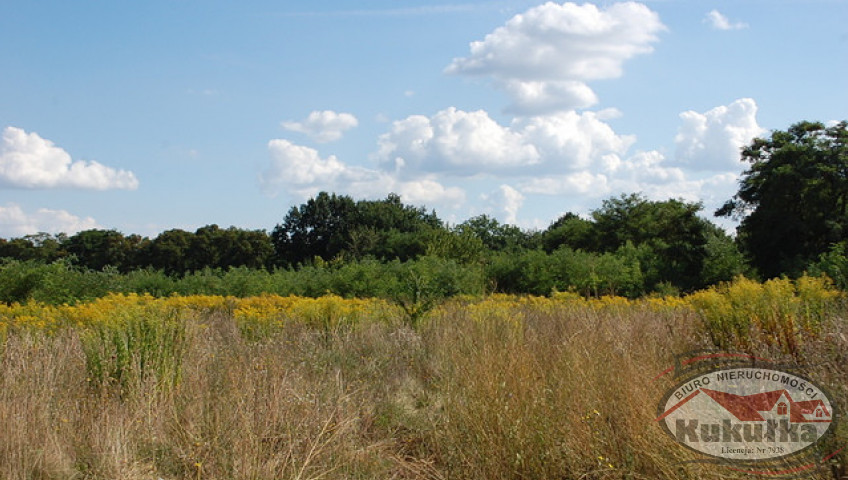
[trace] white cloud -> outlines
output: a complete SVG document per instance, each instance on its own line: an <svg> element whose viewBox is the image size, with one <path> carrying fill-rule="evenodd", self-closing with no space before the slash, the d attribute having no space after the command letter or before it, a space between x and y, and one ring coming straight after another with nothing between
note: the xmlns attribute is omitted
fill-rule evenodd
<svg viewBox="0 0 848 480"><path fill-rule="evenodd" d="M540 117L517 119L509 126L501 126L484 111L466 112L450 107L430 117L415 115L393 123L391 130L379 137L376 158L385 170L412 177L422 173L440 173L465 177L488 175L577 170L599 161L605 156L623 154L636 139L631 136L619 136L602 119L611 115L611 111L578 113L571 111Z"/></svg>
<svg viewBox="0 0 848 480"><path fill-rule="evenodd" d="M514 188L506 184L502 184L492 193L482 195L482 199L489 205L490 209L504 214L504 223L517 224L518 212L525 201L525 196L520 192Z"/></svg>
<svg viewBox="0 0 848 480"><path fill-rule="evenodd" d="M517 15L479 41L471 42L469 56L455 59L446 69L446 73L485 76L491 77L512 96L513 103L508 110L519 114L537 114L560 110L589 107L597 102L597 97L585 82L595 80L621 77L623 62L637 55L651 52L658 33L665 29L657 14L642 4L631 2L614 4L602 10L591 4L557 3L549 2Z"/></svg>
<svg viewBox="0 0 848 480"><path fill-rule="evenodd" d="M636 140L635 136L618 134L603 119L612 115L609 110L599 112L587 112L579 113L571 111L545 116L528 118L514 123L514 127L519 129L524 140L539 152L544 162L553 171L572 171L588 168L600 163L607 163L609 158L624 154Z"/></svg>
<svg viewBox="0 0 848 480"><path fill-rule="evenodd" d="M747 28L749 24L742 22L732 22L724 15L717 10L714 9L707 13L704 19L704 23L708 23L713 28L719 30L735 30Z"/></svg>
<svg viewBox="0 0 848 480"><path fill-rule="evenodd" d="M545 114L565 110L590 107L598 102L598 98L594 91L585 83L578 81L535 81L507 80L502 83L502 87L513 99L513 104L506 108L507 112L519 115Z"/></svg>
<svg viewBox="0 0 848 480"><path fill-rule="evenodd" d="M564 175L550 175L542 177L534 177L519 184L519 188L526 193L549 195L584 196L600 197L608 194L610 190L608 177L602 173L594 173L590 171L582 171Z"/></svg>
<svg viewBox="0 0 848 480"><path fill-rule="evenodd" d="M22 129L9 126L4 129L0 149L0 183L12 187L36 189L62 187L99 190L114 189L135 190L138 186L138 181L132 171L116 170L96 162L74 161L66 151L56 146L50 141L41 137L36 133L27 133Z"/></svg>
<svg viewBox="0 0 848 480"><path fill-rule="evenodd" d="M394 191L399 194L404 202L415 205L425 205L429 207L432 205L442 205L448 208L453 209L457 208L465 202L466 196L463 189L456 187L446 187L432 179L424 179L409 181L398 181L393 179L381 185L382 187L381 195Z"/></svg>
<svg viewBox="0 0 848 480"><path fill-rule="evenodd" d="M447 187L427 176L406 181L402 181L388 172L348 165L340 161L334 156L322 158L317 150L307 147L296 145L286 140L276 139L269 142L268 147L271 158L270 166L260 175L259 181L264 192L269 195L275 195L282 191L303 198L313 196L322 190L353 195L357 198L376 198L392 192L398 193L404 201L415 204L439 205L449 208L454 208L466 201L463 189L455 187Z"/></svg>
<svg viewBox="0 0 848 480"><path fill-rule="evenodd" d="M312 111L305 120L301 122L294 122L290 121L282 123L282 127L287 130L305 134L317 143L326 143L338 140L343 136L344 132L358 125L358 121L355 116L349 113L339 113L328 110L323 111Z"/></svg>
<svg viewBox="0 0 848 480"><path fill-rule="evenodd" d="M749 98L741 98L725 106L718 106L704 113L689 111L681 113L682 124L675 138L676 148L676 159L678 163L694 170L739 170L742 164L740 160L740 150L755 137L764 133L764 129L759 126L756 119L757 109L756 101Z"/></svg>
<svg viewBox="0 0 848 480"><path fill-rule="evenodd" d="M406 170L436 172L449 172L461 175L473 175L487 172L482 169L498 169L531 165L539 162L539 154L533 146L525 143L520 134L499 125L484 111L466 112L450 107L430 117L414 115L393 123L391 131L378 138L379 149L377 157L383 167L401 172Z"/></svg>
<svg viewBox="0 0 848 480"><path fill-rule="evenodd" d="M25 212L18 204L9 203L4 206L0 206L0 237L9 238L44 232L49 233L62 233L73 234L80 231L100 227L94 219L90 217L80 218L66 211L41 208L32 213Z"/></svg>
<svg viewBox="0 0 848 480"><path fill-rule="evenodd" d="M286 140L280 139L270 140L268 147L272 157L271 167L263 173L261 180L263 187L266 191L271 191L280 185L312 186L323 183L333 183L341 175L345 173L346 167L332 155L325 159L321 159L317 150L307 147L296 145Z"/></svg>

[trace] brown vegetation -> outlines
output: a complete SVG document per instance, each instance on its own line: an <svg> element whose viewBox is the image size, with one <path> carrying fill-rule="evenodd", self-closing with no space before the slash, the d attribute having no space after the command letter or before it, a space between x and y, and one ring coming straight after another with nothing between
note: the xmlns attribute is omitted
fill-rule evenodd
<svg viewBox="0 0 848 480"><path fill-rule="evenodd" d="M376 321L324 324L284 321L260 336L248 335L231 310L183 311L176 320L181 323L179 375L125 375L120 382L99 381L91 376L91 351L85 349L87 329L68 326L55 331L9 330L0 365L0 477L7 479L373 479L467 479L746 478L722 465L681 463L694 457L665 434L654 421L658 402L669 382L652 382L654 376L672 364L675 353L713 346L700 315L681 301L580 300L497 297L452 301L432 311L415 330L405 323L401 314ZM801 354L820 383L828 389L842 412L848 397L848 331L842 307L825 317L818 332L784 352L778 344L745 344L755 353L787 361ZM808 478L834 478L839 456L818 470L805 472ZM144 371L140 356L130 353L137 372ZM843 426L838 439L848 439Z"/></svg>

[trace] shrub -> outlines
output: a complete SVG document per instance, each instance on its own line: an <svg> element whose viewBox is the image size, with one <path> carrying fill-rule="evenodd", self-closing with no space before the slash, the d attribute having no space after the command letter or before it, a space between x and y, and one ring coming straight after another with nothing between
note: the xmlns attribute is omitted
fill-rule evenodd
<svg viewBox="0 0 848 480"><path fill-rule="evenodd" d="M761 283L739 276L734 281L691 294L687 299L700 314L704 322L704 327L717 347L724 349L739 349L750 352L756 343L775 347L784 353L797 355L801 344L805 338L814 337L819 333L823 319L836 305L836 300L842 296L826 277L814 277L804 276L794 281L786 278L774 279Z"/></svg>

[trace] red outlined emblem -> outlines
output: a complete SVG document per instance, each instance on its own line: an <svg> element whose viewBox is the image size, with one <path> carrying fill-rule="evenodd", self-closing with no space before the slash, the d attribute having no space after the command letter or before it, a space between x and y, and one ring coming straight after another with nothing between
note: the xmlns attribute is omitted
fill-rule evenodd
<svg viewBox="0 0 848 480"><path fill-rule="evenodd" d="M827 452L823 440L833 431L836 418L834 406L826 392L794 366L790 368L747 355L710 352L706 354L691 354L682 356L674 367L662 372L655 380L673 372L679 380L668 390L658 406L656 421L670 437L682 445L699 454L693 461L708 461L732 464L733 469L762 474L794 474L815 467L837 452Z"/></svg>

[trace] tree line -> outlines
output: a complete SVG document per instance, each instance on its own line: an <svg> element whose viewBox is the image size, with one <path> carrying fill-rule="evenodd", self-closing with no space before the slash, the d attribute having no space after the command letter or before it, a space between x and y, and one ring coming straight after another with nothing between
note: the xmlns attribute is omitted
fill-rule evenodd
<svg viewBox="0 0 848 480"><path fill-rule="evenodd" d="M357 200L345 195L322 192L290 210L271 231L207 225L192 232L174 228L151 238L98 228L69 235L40 234L0 240L0 269L60 262L66 268L122 274L145 271L176 278L197 277L199 271L223 277L230 270L265 272L297 272L309 268L360 275L379 274L377 265L408 265L410 279L435 276L440 267L473 274L476 284L459 290L541 294L570 290L586 295L618 294L634 297L654 292L667 293L689 292L742 274L767 278L783 275L796 276L806 272L828 274L843 287L848 269L848 148L846 122L829 126L803 121L784 131L774 131L768 139L756 139L740 153L750 167L742 176L738 193L714 214L741 220L735 239L703 216L702 204L675 199L652 201L637 193L608 198L586 218L568 212L543 230L523 230L483 214L450 226L427 208L404 204L395 193L379 200ZM353 292L338 284L328 289L354 295L370 292Z"/></svg>

